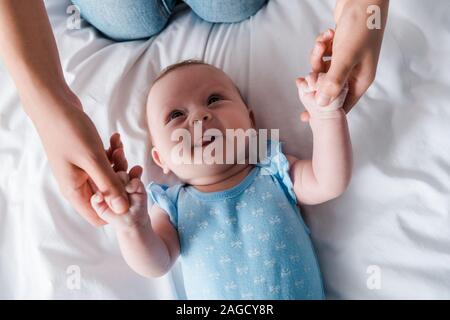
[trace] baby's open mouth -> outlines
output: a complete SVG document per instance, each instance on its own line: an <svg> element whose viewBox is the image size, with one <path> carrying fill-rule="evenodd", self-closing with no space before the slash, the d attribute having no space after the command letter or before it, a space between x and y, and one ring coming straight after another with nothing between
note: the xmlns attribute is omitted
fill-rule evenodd
<svg viewBox="0 0 450 320"><path fill-rule="evenodd" d="M194 148L200 147L204 147L210 144L215 141L216 137L217 136L206 136L208 135L204 136L195 143L194 144Z"/></svg>

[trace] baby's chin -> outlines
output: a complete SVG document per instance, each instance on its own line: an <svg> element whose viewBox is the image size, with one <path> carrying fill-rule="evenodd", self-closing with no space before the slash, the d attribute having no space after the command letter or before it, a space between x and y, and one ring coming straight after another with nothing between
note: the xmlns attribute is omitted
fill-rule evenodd
<svg viewBox="0 0 450 320"><path fill-rule="evenodd" d="M184 165L183 168L175 169L173 171L177 177L185 183L192 185L208 185L216 183L221 181L229 175L238 164L225 164L227 163L220 164L216 163L212 164L204 164L198 164Z"/></svg>
<svg viewBox="0 0 450 320"><path fill-rule="evenodd" d="M250 160L248 154L247 145L243 149L234 151L227 157L227 152L219 152L216 154L212 148L213 152L206 152L203 148L195 150L198 151L195 156L194 150L189 158L178 158L170 164L170 169L182 182L194 185L209 185L220 181L242 168L248 165Z"/></svg>

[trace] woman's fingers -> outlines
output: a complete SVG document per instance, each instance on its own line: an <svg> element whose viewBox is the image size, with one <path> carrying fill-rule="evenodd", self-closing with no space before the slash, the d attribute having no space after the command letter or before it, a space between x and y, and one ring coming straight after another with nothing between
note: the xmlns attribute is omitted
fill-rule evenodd
<svg viewBox="0 0 450 320"><path fill-rule="evenodd" d="M109 162L105 155L101 155L87 162L84 169L85 171L93 181L100 191L105 197L107 202L114 212L119 213L127 212L129 205L128 200L126 196L123 184L117 174L113 171Z"/></svg>
<svg viewBox="0 0 450 320"><path fill-rule="evenodd" d="M330 68L327 72L325 76L319 81L318 86L318 93L316 99L317 104L323 106L327 105L338 96L341 92L354 66L354 58L352 57L341 54L333 56Z"/></svg>
<svg viewBox="0 0 450 320"><path fill-rule="evenodd" d="M122 183L124 187L128 184L130 180L129 176L126 171L119 171L121 172L117 172L117 174Z"/></svg>
<svg viewBox="0 0 450 320"><path fill-rule="evenodd" d="M122 171L127 171L128 167L128 163L126 158L125 155L123 147L119 147L119 148L115 150L112 154L112 159L113 169L115 172Z"/></svg>
<svg viewBox="0 0 450 320"><path fill-rule="evenodd" d="M316 39L316 41L325 42L332 40L334 36L334 30L330 28L324 32L320 34L319 35Z"/></svg>
<svg viewBox="0 0 450 320"><path fill-rule="evenodd" d="M119 184L123 192L119 197L110 195L109 196L109 192L105 192L102 187L99 186L99 192L96 194L101 194L103 198L106 198L105 203L110 208L117 214L121 214L127 212L129 208L129 200L125 190L125 186L129 181L128 174L124 171L119 172L113 172L113 176L109 178L118 184L117 186L118 188Z"/></svg>
<svg viewBox="0 0 450 320"><path fill-rule="evenodd" d="M98 193L93 194L90 200L92 208L94 209L98 216L105 220L105 221L109 222L108 215L108 211L110 210L101 193L97 192Z"/></svg>
<svg viewBox="0 0 450 320"><path fill-rule="evenodd" d="M350 77L348 81L348 92L343 107L345 112L348 113L370 86L373 81L373 79L369 77L362 77L361 79L357 78Z"/></svg>
<svg viewBox="0 0 450 320"><path fill-rule="evenodd" d="M64 195L69 201L73 206L76 211L85 219L94 226L101 226L106 224L106 221L102 220L98 215L93 208L90 203L90 199L93 194L93 190L92 185L89 181L89 177L83 170L79 168L74 166L70 171L72 171L70 175L73 180L64 180L57 183L62 183L63 188L60 187Z"/></svg>
<svg viewBox="0 0 450 320"><path fill-rule="evenodd" d="M112 155L115 150L119 148L123 148L123 144L120 138L120 134L118 133L114 133L110 138L110 146L108 150L106 150L107 155L109 160L112 161Z"/></svg>
<svg viewBox="0 0 450 320"><path fill-rule="evenodd" d="M120 133L114 133L110 139L110 147L106 152L108 159L113 167L114 172L123 171L127 171L128 167L128 163L125 156L123 144L120 138Z"/></svg>
<svg viewBox="0 0 450 320"><path fill-rule="evenodd" d="M115 220L120 216L116 214L108 207L108 206L100 192L96 194L94 194L91 198L91 205L94 210L97 214L100 217L105 221L110 224L113 225Z"/></svg>
<svg viewBox="0 0 450 320"><path fill-rule="evenodd" d="M113 149L120 148L118 147L123 147L123 144L120 137L120 134L116 132L116 133L113 134L110 139L110 144L112 148Z"/></svg>
<svg viewBox="0 0 450 320"><path fill-rule="evenodd" d="M376 63L373 62L373 60L367 58L363 59L362 63L354 68L351 74L348 79L349 90L343 108L347 114L367 90L375 79L376 69Z"/></svg>
<svg viewBox="0 0 450 320"><path fill-rule="evenodd" d="M329 61L324 61L324 57L330 57L332 54L332 48L333 44L334 32L332 29L329 29L325 32L320 34L316 39L315 45L311 53L310 57L310 61L313 71L318 73L327 71L330 64Z"/></svg>
<svg viewBox="0 0 450 320"><path fill-rule="evenodd" d="M92 179L90 178L88 178L87 182L91 189L93 193L95 193L100 190L98 188Z"/></svg>
<svg viewBox="0 0 450 320"><path fill-rule="evenodd" d="M323 72L324 70L323 56L324 56L326 50L326 46L327 45L322 42L316 42L314 47L310 56L310 63L313 71L316 72Z"/></svg>

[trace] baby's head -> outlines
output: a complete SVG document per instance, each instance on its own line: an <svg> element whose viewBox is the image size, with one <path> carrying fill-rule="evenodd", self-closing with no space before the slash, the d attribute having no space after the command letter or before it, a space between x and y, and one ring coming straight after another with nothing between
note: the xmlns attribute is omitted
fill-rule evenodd
<svg viewBox="0 0 450 320"><path fill-rule="evenodd" d="M152 142L152 157L156 164L162 168L165 173L173 172L179 179L190 184L201 185L213 183L235 164L207 164L202 160L200 164L194 163L179 163L179 159L173 156L176 148L180 146L180 141L173 138L173 134L178 128L190 134L191 141L184 139L184 143L189 143L189 147L192 157L197 149L204 150L208 144L208 140L222 139L224 148L224 155L227 152L225 138L226 129L241 129L245 131L255 127L253 114L244 101L238 89L231 79L221 70L213 66L197 60L189 60L169 66L154 81L149 93L147 103L147 119ZM216 134L205 136L205 131L213 128L217 129ZM201 123L200 135L194 133L194 126L198 128Z"/></svg>

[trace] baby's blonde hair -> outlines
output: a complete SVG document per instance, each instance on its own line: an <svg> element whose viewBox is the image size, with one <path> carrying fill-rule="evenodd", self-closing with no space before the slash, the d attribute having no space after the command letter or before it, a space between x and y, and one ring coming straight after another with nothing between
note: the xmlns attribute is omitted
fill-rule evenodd
<svg viewBox="0 0 450 320"><path fill-rule="evenodd" d="M214 66L199 59L187 59L170 65L163 69L160 73L154 80L152 84L152 86L158 81L171 72L177 69L185 66L198 65L203 65L212 67L218 69L218 68ZM247 105L246 100L243 96L239 88L233 82L235 89L236 89L245 105Z"/></svg>
<svg viewBox="0 0 450 320"><path fill-rule="evenodd" d="M191 65L206 65L211 66L211 65L201 60L197 59L188 59L170 65L163 69L153 82L153 84L155 83L162 78L172 71L181 67Z"/></svg>

